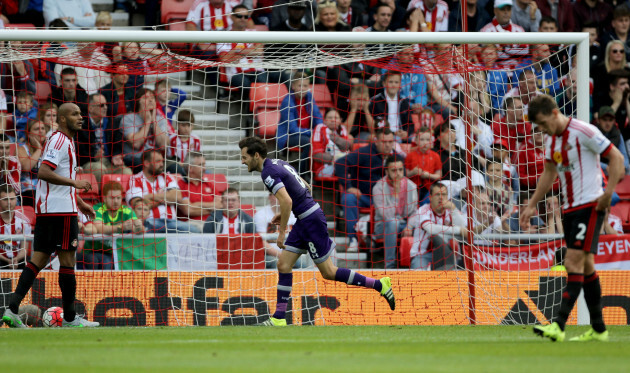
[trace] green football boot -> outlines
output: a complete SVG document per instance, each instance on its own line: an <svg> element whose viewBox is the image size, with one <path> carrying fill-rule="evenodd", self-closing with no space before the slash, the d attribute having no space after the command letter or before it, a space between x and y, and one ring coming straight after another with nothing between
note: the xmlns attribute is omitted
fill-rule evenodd
<svg viewBox="0 0 630 373"><path fill-rule="evenodd" d="M538 325L534 326L533 330L535 334L539 335L539 336L548 338L555 342L563 342L565 338L565 332L561 330L557 322L553 322L552 324L544 326L542 325Z"/></svg>

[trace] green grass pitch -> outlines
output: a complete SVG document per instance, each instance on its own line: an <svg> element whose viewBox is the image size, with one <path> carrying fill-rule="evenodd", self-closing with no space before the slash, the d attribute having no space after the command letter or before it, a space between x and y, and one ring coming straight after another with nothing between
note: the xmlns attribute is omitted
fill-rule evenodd
<svg viewBox="0 0 630 373"><path fill-rule="evenodd" d="M505 372L590 372L630 372L630 327L611 327L611 341L607 343L555 343L535 337L530 327L516 326L446 326L442 327L408 326L370 327L361 326L333 327L310 327L281 328L249 327L197 327L67 329L63 328L19 330L4 328L0 330L0 371L9 373L30 372L241 372ZM567 337L586 331L586 327L569 327Z"/></svg>

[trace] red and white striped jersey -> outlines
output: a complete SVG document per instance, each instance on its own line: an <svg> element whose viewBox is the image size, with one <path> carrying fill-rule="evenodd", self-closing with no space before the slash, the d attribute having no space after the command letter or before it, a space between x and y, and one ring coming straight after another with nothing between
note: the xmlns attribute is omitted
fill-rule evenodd
<svg viewBox="0 0 630 373"><path fill-rule="evenodd" d="M126 193L126 200L129 205L130 201L135 198L142 198L147 194L160 193L164 193L168 190L173 189L179 189L177 178L173 175L169 173L163 173L157 176L154 181L148 180L142 171L132 176L129 180L129 187ZM153 208L148 218L173 219L177 219L177 211L174 205L161 204Z"/></svg>
<svg viewBox="0 0 630 373"><path fill-rule="evenodd" d="M178 161L183 162L189 152L192 151L199 152L201 149L201 143L200 138L195 135L191 134L187 140L183 141L179 136L175 135L171 135L169 141L169 146L167 150L167 157L176 157Z"/></svg>
<svg viewBox="0 0 630 373"><path fill-rule="evenodd" d="M255 47L255 43L218 43L217 46L216 51L219 56L224 55L233 50L238 50L251 49ZM259 68L250 67L250 68L235 67L231 66L225 66L225 74L229 80L233 75L243 73L251 73L259 71L264 71L264 69L259 67ZM248 66L253 64L262 62L260 57L242 57L239 62L239 65ZM256 30L251 29L247 29L246 32L255 32Z"/></svg>
<svg viewBox="0 0 630 373"><path fill-rule="evenodd" d="M603 194L603 180L600 162L600 154L605 155L611 150L613 145L595 126L570 117L568 125L561 135L546 136L545 155L545 161L556 165L561 185L564 203L562 208L565 210L593 202Z"/></svg>
<svg viewBox="0 0 630 373"><path fill-rule="evenodd" d="M12 186L17 194L19 195L21 190L20 178L21 176L21 164L16 156L6 156L5 159L6 165L6 169L2 171L3 176L4 176L2 181Z"/></svg>
<svg viewBox="0 0 630 373"><path fill-rule="evenodd" d="M527 45L517 44L508 44L504 45L497 45L499 59L497 63L502 67L508 69L515 68L519 62L517 58L526 57L529 53L529 49ZM525 32L525 30L520 26L510 21L508 25L504 27L499 24L495 17L492 21L481 28L479 32Z"/></svg>
<svg viewBox="0 0 630 373"><path fill-rule="evenodd" d="M436 5L431 11L425 7L424 0L411 0L408 5L408 10L419 8L423 9L426 24L430 31L434 32L439 31L444 32L448 31L448 21L449 11L448 4L442 0L438 0Z"/></svg>
<svg viewBox="0 0 630 373"><path fill-rule="evenodd" d="M231 18L228 14L232 13L232 8L240 3L235 1L225 1L221 7L216 8L210 5L209 0L198 0L193 3L187 15L186 21L194 23L201 31L217 31L226 30L231 26L232 22Z"/></svg>
<svg viewBox="0 0 630 373"><path fill-rule="evenodd" d="M53 184L41 179L38 179L36 194L35 210L37 214L63 214L76 215L77 211L76 192L75 188L71 186ZM43 163L52 168L57 175L74 180L76 179L76 169L77 165L76 156L76 152L73 140L63 133L58 131L51 135L50 139L46 143L40 163L40 170Z"/></svg>
<svg viewBox="0 0 630 373"><path fill-rule="evenodd" d="M312 147L311 154L313 155L323 153L331 155L335 160L344 154L334 142L330 138L332 130L324 124L318 124L312 132ZM312 160L313 164L312 169L315 174L318 174L320 170L324 167L324 164L313 159ZM347 140L348 138L348 133L345 126L339 126L338 134Z"/></svg>
<svg viewBox="0 0 630 373"><path fill-rule="evenodd" d="M13 213L13 219L7 223L0 217L0 235L18 235L22 234L27 235L31 234L31 224L28 218L26 218L21 212L17 211ZM22 246L22 240L14 241L6 240L0 243L0 253L4 254L6 257L11 258L15 257Z"/></svg>
<svg viewBox="0 0 630 373"><path fill-rule="evenodd" d="M431 240L428 232L423 229L423 226L428 223L432 223L447 226L452 226L452 215L450 209L444 209L443 214L439 215L431 208L430 204L425 204L419 208L418 214L419 216L419 229L414 229L414 235L413 244L409 255L412 257L417 255L426 253Z"/></svg>

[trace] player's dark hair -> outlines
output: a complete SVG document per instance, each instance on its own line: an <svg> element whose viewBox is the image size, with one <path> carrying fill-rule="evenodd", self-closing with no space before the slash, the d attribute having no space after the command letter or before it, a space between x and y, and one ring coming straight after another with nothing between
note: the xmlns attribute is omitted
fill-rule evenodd
<svg viewBox="0 0 630 373"><path fill-rule="evenodd" d="M391 164L397 162L402 162L403 160L399 157L398 157L393 154L391 154L387 156L385 163L385 167L387 167Z"/></svg>
<svg viewBox="0 0 630 373"><path fill-rule="evenodd" d="M71 67L67 67L63 69L62 70L60 75L63 77L65 75L77 75L75 69Z"/></svg>
<svg viewBox="0 0 630 373"><path fill-rule="evenodd" d="M534 123L539 114L550 115L554 109L558 109L556 102L551 96L547 95L539 95L531 100L528 106L528 118Z"/></svg>
<svg viewBox="0 0 630 373"><path fill-rule="evenodd" d="M15 193L15 192L14 188L10 185L5 183L0 185L0 195L4 193L4 194Z"/></svg>
<svg viewBox="0 0 630 373"><path fill-rule="evenodd" d="M430 195L433 195L435 189L441 188L445 188L447 187L443 184L439 182L435 182L437 183L432 184L430 188Z"/></svg>
<svg viewBox="0 0 630 373"><path fill-rule="evenodd" d="M257 152L263 159L267 157L267 147L266 142L262 139L255 136L244 138L239 141L239 149L247 148L247 154L253 157Z"/></svg>
<svg viewBox="0 0 630 373"><path fill-rule="evenodd" d="M539 23L539 27L542 26L543 23L553 23L556 27L557 30L559 27L558 22L554 17L550 16L543 16L540 21Z"/></svg>

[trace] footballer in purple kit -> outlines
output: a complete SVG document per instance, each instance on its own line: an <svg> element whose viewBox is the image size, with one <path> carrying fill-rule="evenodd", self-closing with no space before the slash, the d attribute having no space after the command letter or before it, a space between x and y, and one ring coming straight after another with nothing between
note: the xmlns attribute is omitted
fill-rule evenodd
<svg viewBox="0 0 630 373"><path fill-rule="evenodd" d="M292 288L292 267L302 254L309 254L325 279L373 289L379 292L387 301L392 311L395 309L395 300L389 276L378 280L366 277L349 269L336 267L330 258L336 244L330 239L325 216L318 203L313 200L310 185L300 177L296 170L285 161L277 159L267 159L267 147L265 141L257 137L246 137L239 142L242 163L247 166L249 172L259 171L267 189L276 196L280 206L280 213L275 216L270 223L279 225L277 244L283 250L279 257L277 264L279 275L277 290L277 304L275 313L267 320L257 325L270 326L286 326L286 311ZM285 242L287 225L291 211L298 218Z"/></svg>

